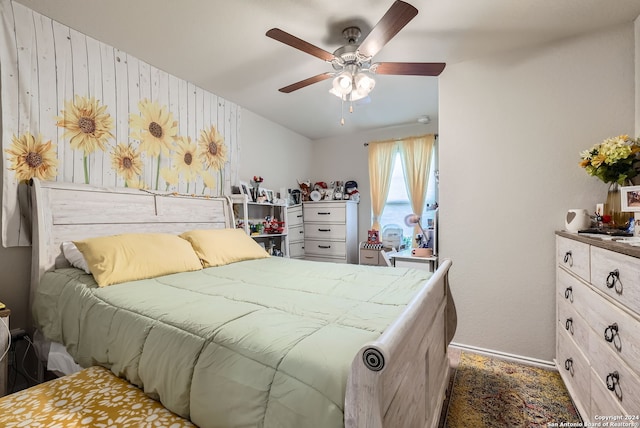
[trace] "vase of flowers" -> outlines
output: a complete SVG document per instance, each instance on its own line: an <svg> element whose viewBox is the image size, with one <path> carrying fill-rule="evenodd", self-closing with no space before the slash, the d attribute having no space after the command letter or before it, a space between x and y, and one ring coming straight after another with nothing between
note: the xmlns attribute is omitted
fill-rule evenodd
<svg viewBox="0 0 640 428"><path fill-rule="evenodd" d="M260 184L264 181L263 177L259 176L252 176L254 177L250 180L250 184L252 187L251 191L252 195L254 201L258 201L258 196L260 195L259 188Z"/></svg>
<svg viewBox="0 0 640 428"><path fill-rule="evenodd" d="M631 216L630 213L621 213L620 186L631 185L631 180L638 175L638 153L640 153L640 139L634 139L624 135L605 139L602 143L596 145L580 154L581 158L580 166L590 175L598 178L609 185L603 216L610 216L610 225L616 227L624 227Z"/></svg>

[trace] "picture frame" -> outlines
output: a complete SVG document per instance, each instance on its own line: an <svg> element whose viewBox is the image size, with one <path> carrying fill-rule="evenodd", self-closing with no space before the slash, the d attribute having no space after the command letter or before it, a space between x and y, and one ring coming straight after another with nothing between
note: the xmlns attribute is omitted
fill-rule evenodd
<svg viewBox="0 0 640 428"><path fill-rule="evenodd" d="M240 193L247 196L249 201L254 202L250 189L248 182L242 181L240 181L239 184Z"/></svg>
<svg viewBox="0 0 640 428"><path fill-rule="evenodd" d="M263 189L265 195L267 199L267 202L272 203L274 202L275 198L275 194L273 190L269 189Z"/></svg>
<svg viewBox="0 0 640 428"><path fill-rule="evenodd" d="M368 230L368 236L367 243L370 244L377 244L381 243L380 238L380 233L378 230L372 229L373 230Z"/></svg>
<svg viewBox="0 0 640 428"><path fill-rule="evenodd" d="M640 186L624 186L620 188L621 202L621 212L640 212Z"/></svg>

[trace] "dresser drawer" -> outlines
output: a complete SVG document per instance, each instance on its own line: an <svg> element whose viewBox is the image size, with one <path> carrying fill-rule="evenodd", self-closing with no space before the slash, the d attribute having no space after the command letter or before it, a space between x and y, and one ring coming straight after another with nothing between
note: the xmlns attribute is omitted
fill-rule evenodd
<svg viewBox="0 0 640 428"><path fill-rule="evenodd" d="M582 352L576 346L564 329L557 332L557 358L556 362L558 370L578 409L582 416L590 414L590 378L591 374L588 361Z"/></svg>
<svg viewBox="0 0 640 428"><path fill-rule="evenodd" d="M333 224L311 223L305 223L304 228L304 233L307 238L329 239L334 240L340 240L344 241L346 236L346 225L342 224Z"/></svg>
<svg viewBox="0 0 640 428"><path fill-rule="evenodd" d="M290 242L289 247L289 256L292 258L296 258L301 257L305 255L304 242Z"/></svg>
<svg viewBox="0 0 640 428"><path fill-rule="evenodd" d="M360 249L360 254L359 263L362 265L380 265L380 256L381 258L380 250Z"/></svg>
<svg viewBox="0 0 640 428"><path fill-rule="evenodd" d="M557 299L563 301L575 307L576 305L584 307L587 301L587 295L594 292L590 288L581 281L564 270L562 269L557 269L556 287L558 296Z"/></svg>
<svg viewBox="0 0 640 428"><path fill-rule="evenodd" d="M581 312L589 322L594 334L590 340L596 341L593 345L607 347L629 366L635 370L636 375L640 375L640 322L618 307L592 290L586 297L587 304Z"/></svg>
<svg viewBox="0 0 640 428"><path fill-rule="evenodd" d="M341 258L346 258L346 246L344 242L317 240L305 239L305 255L314 255L334 257Z"/></svg>
<svg viewBox="0 0 640 428"><path fill-rule="evenodd" d="M289 226L288 234L290 243L302 241L304 240L304 229L302 224L301 224L293 226Z"/></svg>
<svg viewBox="0 0 640 428"><path fill-rule="evenodd" d="M310 261L327 262L336 263L340 263L344 264L348 261L344 258L326 257L305 255L304 259Z"/></svg>
<svg viewBox="0 0 640 428"><path fill-rule="evenodd" d="M640 313L640 259L592 246L591 251L591 256L593 261L591 265L591 283L600 290L620 303L636 313Z"/></svg>
<svg viewBox="0 0 640 428"><path fill-rule="evenodd" d="M558 300L557 304L558 312L558 322L557 329L565 331L573 340L578 347L585 350L588 349L589 325L576 309L578 308L564 299Z"/></svg>
<svg viewBox="0 0 640 428"><path fill-rule="evenodd" d="M302 206L298 206L290 208L289 208L287 213L288 223L289 227L293 226L300 225L303 223L303 215Z"/></svg>
<svg viewBox="0 0 640 428"><path fill-rule="evenodd" d="M344 206L333 206L330 204L314 204L312 205L304 205L304 218L305 222L323 222L346 223L346 210Z"/></svg>
<svg viewBox="0 0 640 428"><path fill-rule="evenodd" d="M609 397L609 401L616 402L630 414L638 414L640 407L640 379L633 372L612 349L597 337L600 335L591 329L589 341L589 351L591 366L594 375L598 379L592 381L592 388L602 388L598 395ZM611 391L608 387L615 388ZM607 411L610 409L605 409L602 411Z"/></svg>
<svg viewBox="0 0 640 428"><path fill-rule="evenodd" d="M591 402L590 404L592 417L590 422L594 423L598 421L594 420L596 415L601 416L606 416L623 415L625 413L617 399L610 392L594 372L592 372L591 381Z"/></svg>
<svg viewBox="0 0 640 428"><path fill-rule="evenodd" d="M558 236L556 239L557 265L561 266L580 277L589 282L590 280L590 260L589 245L581 242L572 240Z"/></svg>

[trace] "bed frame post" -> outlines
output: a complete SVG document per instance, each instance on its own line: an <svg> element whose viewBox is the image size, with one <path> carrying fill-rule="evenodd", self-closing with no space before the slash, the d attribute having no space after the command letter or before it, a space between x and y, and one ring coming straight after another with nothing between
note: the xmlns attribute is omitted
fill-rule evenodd
<svg viewBox="0 0 640 428"><path fill-rule="evenodd" d="M29 301L29 309L32 305L35 291L40 279L45 271L45 263L47 246L40 244L48 241L46 232L44 229L45 225L51 223L50 219L44 219L44 213L42 207L48 204L48 195L44 194L39 180L35 179L31 179L29 183L29 192L31 201L32 251L30 288ZM31 324L31 317L29 319Z"/></svg>
<svg viewBox="0 0 640 428"><path fill-rule="evenodd" d="M448 386L450 366L447 349L456 329L456 314L448 285L448 271L452 263L448 259L443 261L437 270L399 316L383 333L378 339L363 346L353 360L345 397L345 428L393 428L397 427L424 428L437 426Z"/></svg>

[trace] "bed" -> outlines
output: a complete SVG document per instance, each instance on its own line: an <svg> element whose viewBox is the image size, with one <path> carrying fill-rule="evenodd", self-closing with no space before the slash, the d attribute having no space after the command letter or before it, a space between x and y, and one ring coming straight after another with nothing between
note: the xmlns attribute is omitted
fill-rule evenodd
<svg viewBox="0 0 640 428"><path fill-rule="evenodd" d="M137 232L178 234L195 229L226 229L235 223L228 198L204 198L154 193L140 190L104 188L33 180L31 184L33 243L31 298L36 326L48 340L61 342L81 366L101 365L138 386L169 409L201 426L437 427L449 379L447 347L455 331L456 315L448 284L449 260L444 260L434 274L408 269L335 264L276 258L248 260L222 266L99 287L92 276L70 266L61 250L62 242Z"/></svg>

